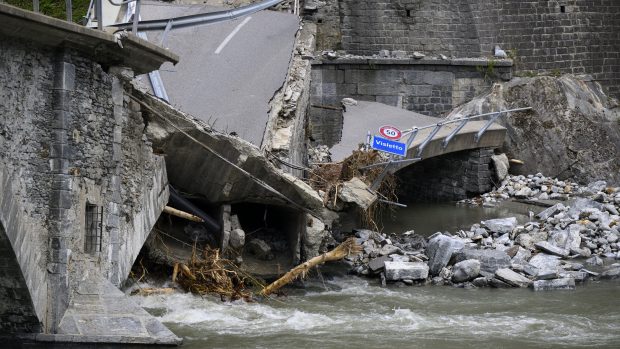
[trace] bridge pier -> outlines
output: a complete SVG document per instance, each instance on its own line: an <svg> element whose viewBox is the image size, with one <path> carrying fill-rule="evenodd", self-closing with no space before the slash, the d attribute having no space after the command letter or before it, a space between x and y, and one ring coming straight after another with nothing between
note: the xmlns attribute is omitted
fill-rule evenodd
<svg viewBox="0 0 620 349"><path fill-rule="evenodd" d="M487 192L493 188L493 174L491 157L494 153L493 148L479 148L451 153L427 159L406 167L397 172L399 196L400 201L404 202L427 201L456 201Z"/></svg>

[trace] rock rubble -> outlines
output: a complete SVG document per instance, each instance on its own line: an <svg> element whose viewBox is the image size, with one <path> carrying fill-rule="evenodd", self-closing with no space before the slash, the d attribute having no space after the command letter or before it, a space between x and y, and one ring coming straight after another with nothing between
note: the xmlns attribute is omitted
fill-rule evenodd
<svg viewBox="0 0 620 349"><path fill-rule="evenodd" d="M613 261L620 259L620 187L610 187L603 181L594 182L582 187L576 183L549 178L537 174L526 176L507 176L498 189L465 203L471 204L496 203L501 200L524 199L534 202L538 201L548 207L531 216L529 222L520 225L515 217L508 217L483 221L467 230L461 230L455 233L437 233L425 238L411 231L401 234L382 234L367 230L360 230L354 233L365 250L362 254L349 260L353 273L370 277L379 276L386 282L401 282L408 285L419 284L455 285L461 287L531 287L534 291L575 289L575 284L592 278L609 279L620 277L620 264ZM590 268L597 268L600 272L593 272Z"/></svg>

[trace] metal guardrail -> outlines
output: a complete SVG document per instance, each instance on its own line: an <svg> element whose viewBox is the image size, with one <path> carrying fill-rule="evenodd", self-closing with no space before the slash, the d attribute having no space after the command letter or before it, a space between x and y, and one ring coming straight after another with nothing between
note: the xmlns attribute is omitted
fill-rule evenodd
<svg viewBox="0 0 620 349"><path fill-rule="evenodd" d="M429 125L420 127L415 126L402 132L404 137L409 134L409 137L406 142L408 148L410 147L420 130L433 128L429 135L422 142L418 148L418 151L416 157L420 158L424 149L436 135L442 127L449 124L456 123L460 124L446 137L442 143L442 147L445 149L453 138L465 127L468 122L474 119L479 119L488 116L493 116L487 120L487 121L474 136L474 140L477 144L483 135L494 122L501 116L513 112L523 111L532 109L530 107L526 107L481 114L444 121Z"/></svg>
<svg viewBox="0 0 620 349"><path fill-rule="evenodd" d="M417 152L414 158L398 160L392 157L389 161L374 164L360 168L360 170L368 169L381 166L385 166L382 171L373 182L370 187L371 192L375 192L379 187L384 178L394 165L403 164L411 164L422 160L421 156L425 148L443 127L449 124L456 123L460 124L448 134L444 139L441 146L445 149L453 138L464 128L469 121L487 116L491 116L483 126L478 130L474 136L474 140L477 144L488 129L498 118L511 112L523 111L533 109L530 107L526 107L481 114L449 120L441 121L437 123L419 127L415 126L402 132L402 138L409 134L406 144L408 150L416 138L420 130L433 128L432 130L420 144ZM367 136L368 142L370 142L370 131Z"/></svg>

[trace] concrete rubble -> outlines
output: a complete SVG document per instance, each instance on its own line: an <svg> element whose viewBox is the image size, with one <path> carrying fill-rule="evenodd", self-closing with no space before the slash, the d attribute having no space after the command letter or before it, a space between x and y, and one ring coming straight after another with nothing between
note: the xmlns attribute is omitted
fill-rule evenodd
<svg viewBox="0 0 620 349"><path fill-rule="evenodd" d="M417 284L451 285L463 287L529 287L536 291L559 290L573 290L576 284L595 279L611 279L620 278L620 263L612 263L620 258L619 234L620 222L620 187L609 187L605 182L594 182L583 187L575 183L548 178L538 174L527 176L507 176L497 190L484 195L482 199L505 200L516 199L516 193L524 186L531 190L530 198L535 198L545 191L562 193L562 202L545 201L547 208L543 208L526 223L522 225L513 217L485 221L453 234L437 233L425 238L410 232L399 234L382 234L365 230L355 233L364 248L363 254L349 260L353 273L370 277L382 275L387 282L411 284L413 269L420 270L423 264L428 267L428 275L425 280L416 280ZM468 204L481 204L480 200L468 200Z"/></svg>

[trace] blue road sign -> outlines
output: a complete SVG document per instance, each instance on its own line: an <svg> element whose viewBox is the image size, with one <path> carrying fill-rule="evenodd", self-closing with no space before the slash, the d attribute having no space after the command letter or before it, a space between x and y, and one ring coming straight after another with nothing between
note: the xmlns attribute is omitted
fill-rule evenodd
<svg viewBox="0 0 620 349"><path fill-rule="evenodd" d="M407 147L405 143L395 141L376 136L373 136L372 144L372 148L381 151L405 157L407 152Z"/></svg>

